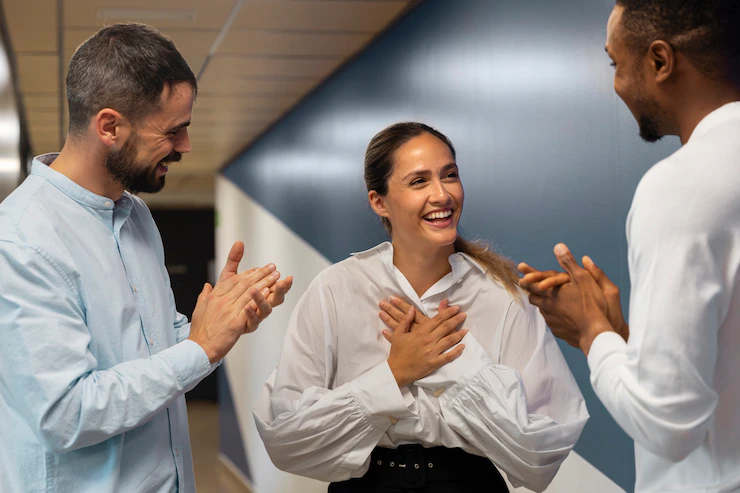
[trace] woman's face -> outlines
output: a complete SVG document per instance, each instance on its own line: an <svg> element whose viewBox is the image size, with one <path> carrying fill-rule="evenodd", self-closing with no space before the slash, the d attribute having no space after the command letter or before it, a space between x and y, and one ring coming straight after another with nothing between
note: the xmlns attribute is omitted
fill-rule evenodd
<svg viewBox="0 0 740 493"><path fill-rule="evenodd" d="M444 142L431 134L425 133L411 139L396 151L393 169L388 181L388 194L383 197L374 192L370 192L370 201L376 213L389 219L391 224L394 244L402 244L417 247L423 246L440 247L452 245L457 237L457 227L463 206L464 193L457 166L450 150Z"/></svg>

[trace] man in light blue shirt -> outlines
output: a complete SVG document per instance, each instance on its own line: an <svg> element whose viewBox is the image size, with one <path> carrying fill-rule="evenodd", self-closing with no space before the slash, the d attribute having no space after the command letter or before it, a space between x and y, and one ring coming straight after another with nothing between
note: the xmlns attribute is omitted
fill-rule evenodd
<svg viewBox="0 0 740 493"><path fill-rule="evenodd" d="M158 230L145 203L130 192L156 192L163 187L168 166L191 149L187 131L197 86L195 77L170 40L144 25L114 25L99 32L80 47L71 60L67 84L71 130L61 154L36 157L29 178L0 205L0 435L0 491L4 493L53 492L195 492L184 394L211 372L242 334L253 331L291 287L290 277L280 282L274 264L237 274L244 246L237 242L216 286L205 285L190 323L175 308Z"/></svg>

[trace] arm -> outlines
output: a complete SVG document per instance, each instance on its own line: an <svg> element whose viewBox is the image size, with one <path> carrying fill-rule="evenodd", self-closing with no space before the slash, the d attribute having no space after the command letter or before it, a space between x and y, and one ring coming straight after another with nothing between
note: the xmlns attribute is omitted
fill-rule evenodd
<svg viewBox="0 0 740 493"><path fill-rule="evenodd" d="M719 210L704 217L697 217L684 213L682 208L661 205L655 201L649 209L650 218L636 209L631 219L630 270L632 285L630 304L630 324L632 335L627 343L608 333L595 338L588 358L594 390L620 426L640 445L654 454L672 461L682 461L705 440L719 400L713 388L719 329L728 312L738 270L738 247Z"/></svg>
<svg viewBox="0 0 740 493"><path fill-rule="evenodd" d="M391 424L389 417L401 418L413 415L414 400L409 392L402 394L386 360L353 381L331 390L336 356L336 325L335 306L331 291L322 285L317 278L298 303L290 319L280 361L276 372L267 383L254 410L256 426L274 464L285 471L326 481L339 481L362 476L367 469L371 452Z"/></svg>
<svg viewBox="0 0 740 493"><path fill-rule="evenodd" d="M84 308L74 285L60 268L41 251L4 242L0 249L0 270L3 274L0 302L0 327L3 331L3 342L0 346L0 379L9 402L25 420L40 442L52 453L61 453L96 444L147 422L209 373L210 365L205 352L193 341L185 341L148 358L126 362L104 370L99 370L97 361L88 348L92 338L85 324Z"/></svg>
<svg viewBox="0 0 740 493"><path fill-rule="evenodd" d="M414 384L439 394L440 409L447 424L504 471L515 486L523 485L538 492L545 489L576 442L588 417L582 396L554 339L547 329L543 320L530 305L512 301L500 328L503 332L500 365L494 362L484 347L470 333L461 341L467 346L460 358L444 366ZM397 306L403 310L409 308L402 301L396 300ZM400 313L386 310L396 318Z"/></svg>

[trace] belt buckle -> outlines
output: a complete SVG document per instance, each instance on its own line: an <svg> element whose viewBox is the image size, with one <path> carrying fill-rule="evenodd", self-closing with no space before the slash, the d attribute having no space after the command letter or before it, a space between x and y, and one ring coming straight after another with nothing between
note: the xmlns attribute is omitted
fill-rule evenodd
<svg viewBox="0 0 740 493"><path fill-rule="evenodd" d="M398 466L399 467L400 485L403 488L415 489L426 487L424 455L424 449L421 447L414 447L412 448L403 448Z"/></svg>

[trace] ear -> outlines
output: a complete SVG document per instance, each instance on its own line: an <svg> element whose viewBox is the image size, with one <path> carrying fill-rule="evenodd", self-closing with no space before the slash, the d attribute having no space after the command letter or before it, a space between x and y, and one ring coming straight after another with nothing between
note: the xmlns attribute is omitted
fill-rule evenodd
<svg viewBox="0 0 740 493"><path fill-rule="evenodd" d="M104 108L94 117L93 122L95 134L102 143L109 147L118 147L123 145L131 131L129 122L117 111L110 108Z"/></svg>
<svg viewBox="0 0 740 493"><path fill-rule="evenodd" d="M663 40L653 41L648 50L648 57L653 71L653 75L656 83L662 83L669 79L674 72L676 61L676 54L672 46Z"/></svg>
<svg viewBox="0 0 740 493"><path fill-rule="evenodd" d="M368 198L370 205L375 213L382 217L388 218L389 216L387 209L385 197L379 194L374 190L368 191Z"/></svg>

